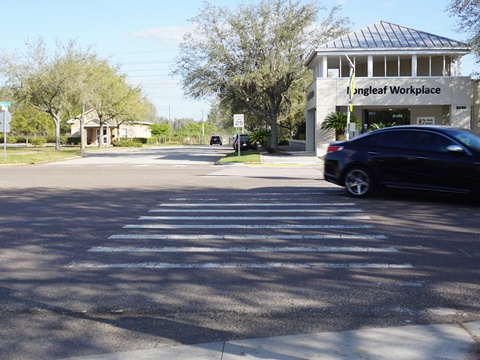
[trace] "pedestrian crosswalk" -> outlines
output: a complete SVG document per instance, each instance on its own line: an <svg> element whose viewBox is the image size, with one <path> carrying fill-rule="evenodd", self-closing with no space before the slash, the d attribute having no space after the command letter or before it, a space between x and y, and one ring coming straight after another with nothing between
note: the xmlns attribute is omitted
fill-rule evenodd
<svg viewBox="0 0 480 360"><path fill-rule="evenodd" d="M88 250L87 260L78 259L68 264L69 268L91 268L182 269L369 269L373 270L390 269L412 269L412 264L394 260L399 250L388 243L388 234L378 233L370 215L366 214L355 202L338 200L342 190L327 187L316 192L299 190L280 192L202 194L185 197L171 197L135 220L123 226L123 230ZM345 261L345 255L356 255L352 261ZM108 262L100 254L108 254ZM242 197L243 201L230 200ZM209 255L208 262L202 255ZM314 200L321 198L321 202Z"/></svg>

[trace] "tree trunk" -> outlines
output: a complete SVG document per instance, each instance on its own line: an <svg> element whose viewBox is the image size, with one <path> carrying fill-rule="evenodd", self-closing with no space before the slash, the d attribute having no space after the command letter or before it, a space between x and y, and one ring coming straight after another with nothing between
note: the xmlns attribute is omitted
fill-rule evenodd
<svg viewBox="0 0 480 360"><path fill-rule="evenodd" d="M86 143L85 134L85 130L84 126L85 122L84 116L85 112L85 105L83 105L82 109L82 113L80 119L80 148L81 150L85 150Z"/></svg>
<svg viewBox="0 0 480 360"><path fill-rule="evenodd" d="M270 125L271 127L271 134L269 146L274 150L276 150L278 146L278 125L275 118L275 121L272 120Z"/></svg>
<svg viewBox="0 0 480 360"><path fill-rule="evenodd" d="M270 135L271 133L270 140L270 144L269 144L272 149L275 150L278 148L278 114L273 111L270 113L269 120L268 118L270 125ZM274 108L274 104L272 100L272 108Z"/></svg>
<svg viewBox="0 0 480 360"><path fill-rule="evenodd" d="M98 147L101 148L102 148L103 144L103 130L104 126L103 122L100 122L99 132L98 141Z"/></svg>
<svg viewBox="0 0 480 360"><path fill-rule="evenodd" d="M56 115L54 120L55 124L55 150L56 150L60 151L61 149L60 137L61 123L61 118L57 118L57 116Z"/></svg>
<svg viewBox="0 0 480 360"><path fill-rule="evenodd" d="M104 122L103 115L97 111L97 113L99 121L99 126L98 143L98 147L101 148L102 148L103 142L103 134Z"/></svg>

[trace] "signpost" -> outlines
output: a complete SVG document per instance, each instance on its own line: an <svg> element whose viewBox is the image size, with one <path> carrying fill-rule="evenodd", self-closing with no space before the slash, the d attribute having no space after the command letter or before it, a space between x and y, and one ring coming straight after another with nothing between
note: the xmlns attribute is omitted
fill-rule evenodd
<svg viewBox="0 0 480 360"><path fill-rule="evenodd" d="M10 129L11 114L9 113L8 108L10 106L10 102L0 102L0 109L1 107L0 116L0 130L3 131L4 145L4 161L6 161L6 133L11 130Z"/></svg>
<svg viewBox="0 0 480 360"><path fill-rule="evenodd" d="M243 128L244 126L244 114L234 114L234 127L237 127L238 129L237 142L238 140L238 156L240 156L241 141L240 132L240 128Z"/></svg>

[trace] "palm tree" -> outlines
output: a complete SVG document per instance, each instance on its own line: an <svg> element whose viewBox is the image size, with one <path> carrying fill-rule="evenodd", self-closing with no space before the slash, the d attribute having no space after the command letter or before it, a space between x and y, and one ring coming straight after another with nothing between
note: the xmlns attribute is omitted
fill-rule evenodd
<svg viewBox="0 0 480 360"><path fill-rule="evenodd" d="M335 112L330 112L327 116L321 126L321 129L326 130L331 129L335 130L336 140L340 140L344 135L347 122L347 113ZM350 113L350 122L358 123L359 121L355 114Z"/></svg>

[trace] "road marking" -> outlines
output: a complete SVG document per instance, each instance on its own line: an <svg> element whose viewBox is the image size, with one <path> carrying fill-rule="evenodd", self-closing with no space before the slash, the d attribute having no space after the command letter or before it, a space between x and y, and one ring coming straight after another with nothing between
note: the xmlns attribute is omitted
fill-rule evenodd
<svg viewBox="0 0 480 360"><path fill-rule="evenodd" d="M430 308L425 311L429 314L439 316L444 316L461 315L465 315L465 313L464 311L448 308Z"/></svg>
<svg viewBox="0 0 480 360"><path fill-rule="evenodd" d="M373 252L398 252L398 250L392 247L318 247L228 247L224 248L214 247L132 247L127 246L123 247L93 247L87 251L92 252L105 252L158 253L181 252L196 252L200 253L219 252L296 252L319 253L328 253Z"/></svg>
<svg viewBox="0 0 480 360"><path fill-rule="evenodd" d="M344 190L340 188L330 189L324 189L324 191L318 192L270 192L248 192L248 196L280 196L283 198L287 196L294 195L323 195L327 192L344 193ZM184 201L192 199L200 199L197 197L176 197L167 199L170 201ZM215 197L216 200L225 198L220 196L221 195L217 192L208 193L202 192L201 196L210 196ZM244 196L247 194L244 192L229 192L222 195L230 197L239 196Z"/></svg>
<svg viewBox="0 0 480 360"><path fill-rule="evenodd" d="M183 235L175 234L113 234L107 238L110 239L123 239L130 240L128 239L157 240L238 240L315 240L354 240L377 239L387 239L387 236L383 235L372 235L366 234L362 235L358 234L348 235L333 234L329 235L280 235L199 235L181 234Z"/></svg>
<svg viewBox="0 0 480 360"><path fill-rule="evenodd" d="M249 216L244 216L242 217L236 216L171 216L142 216L137 219L141 221L150 220L182 220L180 221L189 220L210 220L214 221L229 220L273 220L369 220L372 218L369 216L272 216L268 217L256 216L251 217Z"/></svg>
<svg viewBox="0 0 480 360"><path fill-rule="evenodd" d="M366 263L282 263L278 262L274 263L216 263L212 262L208 263L161 263L153 262L131 263L116 263L108 264L81 262L71 262L66 266L70 268L134 268L157 269L224 269L228 268L247 269L262 269L285 268L296 268L311 269L315 268L332 269L406 269L413 268L412 264Z"/></svg>
<svg viewBox="0 0 480 360"><path fill-rule="evenodd" d="M411 281L409 282L397 282L393 283L394 286L405 287L422 287L426 284L425 283L424 281Z"/></svg>
<svg viewBox="0 0 480 360"><path fill-rule="evenodd" d="M178 225L156 224L146 224L148 225L140 224L141 225L133 224L127 224L122 228L137 229L369 229L375 227L372 225L312 225L290 224L268 225L255 225L251 224L245 225L239 224L235 225L231 224L225 224L205 225L201 224L189 225Z"/></svg>
<svg viewBox="0 0 480 360"><path fill-rule="evenodd" d="M236 207L249 207L253 208L258 207L295 207L316 206L320 207L325 206L351 206L356 204L348 203L284 203L280 204L276 203L271 203L267 204L263 203L222 203L218 204L208 203L179 203L175 204L167 203L163 203L156 206L163 207L228 207L232 208L232 211Z"/></svg>
<svg viewBox="0 0 480 360"><path fill-rule="evenodd" d="M298 199L298 196L293 196L292 194L292 197L286 196L280 198L268 197L256 197L248 196L248 200L251 201L282 201L289 200L293 198L296 200ZM184 201L206 201L210 202L215 201L225 201L225 197L221 198L179 198L169 199L169 201L181 202ZM228 196L231 197L230 193Z"/></svg>
<svg viewBox="0 0 480 360"><path fill-rule="evenodd" d="M255 212L264 213L286 212L291 213L304 213L308 212L325 213L331 213L354 212L363 212L363 210L357 209L200 209L152 209L147 212L162 213L195 213L199 212L206 213L257 213Z"/></svg>

